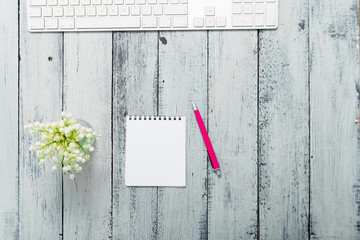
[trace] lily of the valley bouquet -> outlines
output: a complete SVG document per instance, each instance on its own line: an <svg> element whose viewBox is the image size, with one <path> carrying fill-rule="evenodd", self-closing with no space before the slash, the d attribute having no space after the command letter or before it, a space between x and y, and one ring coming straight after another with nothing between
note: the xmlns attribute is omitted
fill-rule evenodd
<svg viewBox="0 0 360 240"><path fill-rule="evenodd" d="M61 120L49 123L41 123L37 122L34 124L25 125L25 129L30 130L31 134L38 133L42 134L41 142L37 142L35 146L30 147L30 151L36 151L39 161L39 165L44 164L48 158L55 164L51 169L54 171L61 169L68 174L70 179L75 179L75 173L81 172L82 168L79 164L87 162L90 158L90 153L94 151L93 145L95 141L99 140L100 134L98 134L91 128L86 126L86 124L80 120L73 119L71 114L67 114L63 112L61 115Z"/></svg>

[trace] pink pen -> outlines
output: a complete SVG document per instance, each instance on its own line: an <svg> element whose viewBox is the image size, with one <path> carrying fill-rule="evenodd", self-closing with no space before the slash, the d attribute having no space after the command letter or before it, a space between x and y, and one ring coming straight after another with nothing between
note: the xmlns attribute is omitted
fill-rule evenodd
<svg viewBox="0 0 360 240"><path fill-rule="evenodd" d="M220 171L220 167L218 162L213 148L207 132L203 121L199 111L196 106L194 102L192 101L193 106L194 110L194 113L196 117L199 127L205 143L210 159L215 173L219 176L221 175Z"/></svg>

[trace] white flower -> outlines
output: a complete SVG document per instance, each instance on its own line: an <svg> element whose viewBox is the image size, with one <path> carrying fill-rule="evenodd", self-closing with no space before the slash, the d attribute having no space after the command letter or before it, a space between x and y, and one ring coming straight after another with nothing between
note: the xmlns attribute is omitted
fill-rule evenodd
<svg viewBox="0 0 360 240"><path fill-rule="evenodd" d="M52 169L52 171L55 171L59 168L57 166L53 166Z"/></svg>
<svg viewBox="0 0 360 240"><path fill-rule="evenodd" d="M64 112L63 113L62 111L61 116L63 119L66 115L66 113Z"/></svg>
<svg viewBox="0 0 360 240"><path fill-rule="evenodd" d="M63 167L63 171L70 171L71 170L71 166L67 165L68 166Z"/></svg>
<svg viewBox="0 0 360 240"><path fill-rule="evenodd" d="M74 174L70 174L69 177L71 180L74 180L75 176Z"/></svg>

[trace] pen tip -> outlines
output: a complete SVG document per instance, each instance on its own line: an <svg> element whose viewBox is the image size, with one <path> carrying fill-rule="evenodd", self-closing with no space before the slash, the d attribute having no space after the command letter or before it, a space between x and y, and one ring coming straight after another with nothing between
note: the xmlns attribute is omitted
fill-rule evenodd
<svg viewBox="0 0 360 240"><path fill-rule="evenodd" d="M221 172L219 168L215 170L216 175L219 177L221 176Z"/></svg>

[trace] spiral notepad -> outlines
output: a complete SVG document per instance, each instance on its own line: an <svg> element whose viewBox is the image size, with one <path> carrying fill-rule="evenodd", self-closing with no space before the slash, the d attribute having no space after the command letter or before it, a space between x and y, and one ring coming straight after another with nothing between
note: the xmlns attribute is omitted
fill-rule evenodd
<svg viewBox="0 0 360 240"><path fill-rule="evenodd" d="M144 116L128 116L126 120L126 151L125 174L125 186L166 186L183 187L186 185L185 174L185 141L186 143L185 129L186 117Z"/></svg>

